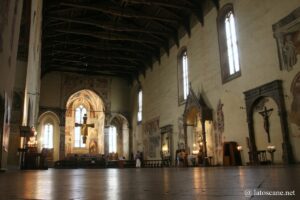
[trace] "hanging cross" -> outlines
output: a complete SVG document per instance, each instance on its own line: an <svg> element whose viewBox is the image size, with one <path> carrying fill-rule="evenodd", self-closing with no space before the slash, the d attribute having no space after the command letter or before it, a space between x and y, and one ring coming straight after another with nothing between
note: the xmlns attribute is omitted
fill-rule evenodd
<svg viewBox="0 0 300 200"><path fill-rule="evenodd" d="M84 114L83 119L83 124L75 123L75 127L81 127L81 133L84 145L85 143L86 145L86 141L88 133L88 129L89 127L94 128L94 124L87 124L87 116L88 115Z"/></svg>
<svg viewBox="0 0 300 200"><path fill-rule="evenodd" d="M270 126L269 122L269 118L273 110L271 107L271 109L267 109L266 106L265 106L263 111L259 112L259 114L261 114L264 120L264 128L266 132L268 137L268 141L269 143L271 142L270 135L270 129L269 131Z"/></svg>

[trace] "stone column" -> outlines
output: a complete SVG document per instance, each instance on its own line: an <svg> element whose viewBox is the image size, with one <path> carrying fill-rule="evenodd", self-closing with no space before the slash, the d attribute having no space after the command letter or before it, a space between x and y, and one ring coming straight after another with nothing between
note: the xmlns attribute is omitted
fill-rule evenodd
<svg viewBox="0 0 300 200"><path fill-rule="evenodd" d="M19 72L16 66L18 45L19 41L20 25L22 13L23 0L1 0L0 3L0 59L0 117L0 143L1 147L0 152L0 170L6 170L7 166L8 149L9 145L10 125L10 121L11 111L13 96L13 91L16 74L16 72Z"/></svg>
<svg viewBox="0 0 300 200"><path fill-rule="evenodd" d="M64 125L60 125L60 138L59 145L60 143L59 148L59 160L63 160L65 157L65 125L63 124Z"/></svg>

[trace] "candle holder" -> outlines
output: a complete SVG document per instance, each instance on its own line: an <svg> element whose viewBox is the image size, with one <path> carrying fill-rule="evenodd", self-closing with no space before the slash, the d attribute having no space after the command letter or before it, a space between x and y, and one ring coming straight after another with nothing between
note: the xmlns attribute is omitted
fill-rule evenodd
<svg viewBox="0 0 300 200"><path fill-rule="evenodd" d="M274 152L276 151L276 147L272 145L270 145L267 147L267 151L270 153L271 157L271 164L275 163L274 162Z"/></svg>

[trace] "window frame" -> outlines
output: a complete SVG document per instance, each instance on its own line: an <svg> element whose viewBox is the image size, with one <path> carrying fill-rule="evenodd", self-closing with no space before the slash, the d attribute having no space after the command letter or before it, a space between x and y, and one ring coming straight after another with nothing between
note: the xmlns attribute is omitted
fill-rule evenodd
<svg viewBox="0 0 300 200"><path fill-rule="evenodd" d="M239 45L237 28L236 17L233 7L233 4L230 3L225 5L220 9L217 18L218 37L219 43L220 65L221 69L221 74L222 84L224 84L228 82L241 76L241 67L240 56ZM228 50L227 41L225 20L230 12L231 12L234 17L234 22L236 39L237 51L238 56L239 70L232 74L230 74L230 69L228 55Z"/></svg>
<svg viewBox="0 0 300 200"><path fill-rule="evenodd" d="M108 142L108 152L111 153L117 153L118 144L117 137L118 133L117 135L117 127L113 125L109 127ZM112 146L113 150L112 152L111 148Z"/></svg>
<svg viewBox="0 0 300 200"><path fill-rule="evenodd" d="M86 112L87 115L88 113L87 109L84 105L80 104L80 105L75 107L74 118L75 123L78 123L82 124L83 122L83 117ZM81 135L80 131L81 131L79 126L77 127L74 126L74 144L73 142L74 146L72 147L80 149L86 148L86 144L83 144L82 136ZM76 119L76 115L77 109L81 107L82 105L82 109L81 110L85 109L85 113L83 112L81 113L83 113L82 117L81 117L79 122ZM79 139L80 143L79 146L76 146L76 141L77 141L79 140L75 140L76 134L76 129L79 130L79 135L80 141Z"/></svg>
<svg viewBox="0 0 300 200"><path fill-rule="evenodd" d="M54 147L54 124L50 122L45 122L47 123L44 123L43 131L42 140L42 148L46 148L53 149ZM48 135L47 133L48 137L48 141L46 145L45 143L45 139L46 139L45 135L46 135L47 128L45 127L49 126L47 125L52 126L52 147L49 147L50 140L49 139L51 138L50 134Z"/></svg>
<svg viewBox="0 0 300 200"><path fill-rule="evenodd" d="M179 106L184 104L186 101L187 97L189 93L189 66L187 49L186 47L182 47L178 53L177 58L177 78L178 96L178 104ZM186 74L187 79L185 82L184 77L184 71L183 58L184 54L186 54L187 66L187 70L186 68L187 76ZM185 85L186 83L187 95L186 93L186 98L184 98L185 96Z"/></svg>
<svg viewBox="0 0 300 200"><path fill-rule="evenodd" d="M143 91L141 88L138 90L137 101L137 109L138 107L137 112L137 123L140 124L142 123L143 118L142 114L143 108ZM141 102L140 99L140 93L141 95ZM140 120L139 118L140 115Z"/></svg>

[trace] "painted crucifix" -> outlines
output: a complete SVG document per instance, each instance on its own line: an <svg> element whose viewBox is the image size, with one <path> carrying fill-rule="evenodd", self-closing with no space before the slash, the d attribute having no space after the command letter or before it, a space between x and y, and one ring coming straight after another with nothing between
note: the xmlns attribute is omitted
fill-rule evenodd
<svg viewBox="0 0 300 200"><path fill-rule="evenodd" d="M273 110L273 108L269 109L265 108L267 107L265 106L263 111L259 112L259 114L261 114L264 120L264 128L267 134L268 138L268 143L272 142L271 141L270 136L270 129L269 131L270 127L269 118Z"/></svg>
<svg viewBox="0 0 300 200"><path fill-rule="evenodd" d="M81 133L84 145L85 143L86 145L86 141L88 133L88 129L89 127L94 128L94 124L87 124L87 116L85 113L83 117L83 122L82 124L78 123L75 123L75 127L81 127Z"/></svg>

